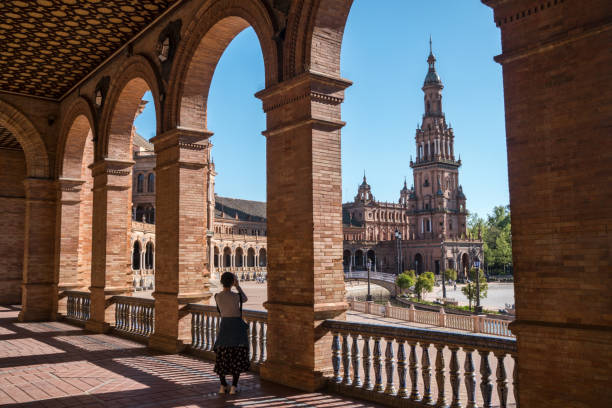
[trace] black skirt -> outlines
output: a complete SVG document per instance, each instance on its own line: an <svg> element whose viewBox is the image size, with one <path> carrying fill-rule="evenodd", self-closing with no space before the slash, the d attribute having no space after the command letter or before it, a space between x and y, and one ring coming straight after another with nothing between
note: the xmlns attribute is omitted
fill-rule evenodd
<svg viewBox="0 0 612 408"><path fill-rule="evenodd" d="M216 354L216 360L214 370L218 375L237 374L248 371L250 367L248 333L248 324L238 317L222 318L218 335L213 348Z"/></svg>

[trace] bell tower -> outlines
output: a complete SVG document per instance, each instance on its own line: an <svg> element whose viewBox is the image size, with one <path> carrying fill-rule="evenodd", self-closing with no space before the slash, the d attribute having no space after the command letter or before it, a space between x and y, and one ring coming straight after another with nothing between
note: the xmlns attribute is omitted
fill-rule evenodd
<svg viewBox="0 0 612 408"><path fill-rule="evenodd" d="M454 142L454 133L452 127L446 123L445 116L442 109L442 96L443 84L436 70L436 60L432 48L432 42L430 37L430 52L427 59L428 69L422 89L424 93L424 112L421 124L417 126L415 138L416 148L416 160L409 162L413 170L414 184L414 198L411 209L417 216L417 235L423 239L435 238L443 236L449 237L463 237L466 230L466 220L465 197L458 181L458 170L461 164L460 160L455 161Z"/></svg>

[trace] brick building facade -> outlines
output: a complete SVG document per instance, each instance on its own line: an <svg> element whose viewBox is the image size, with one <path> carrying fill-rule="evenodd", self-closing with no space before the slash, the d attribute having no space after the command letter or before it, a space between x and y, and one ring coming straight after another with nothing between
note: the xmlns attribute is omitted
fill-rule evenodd
<svg viewBox="0 0 612 408"><path fill-rule="evenodd" d="M419 274L425 271L433 271L437 276L445 268L457 269L459 278L466 278L466 271L474 261L483 259L482 241L468 236L466 224L467 211L466 198L459 180L460 159L455 159L453 130L447 122L442 109L442 82L435 68L435 60L430 42L430 53L427 60L428 70L423 86L425 114L415 136L416 160L410 162L413 172L413 186L409 189L405 180L397 203L392 203L376 201L365 175L353 202L343 204L344 247L343 262L345 270L365 269L369 263L373 270L394 273L408 269L415 269Z"/></svg>
<svg viewBox="0 0 612 408"><path fill-rule="evenodd" d="M240 278L250 280L267 274L267 248L266 203L217 196L214 192L215 180L216 175L214 161L210 160L207 166L209 199L206 208L208 223L205 237L207 244L208 258L209 262L207 266L213 276L217 278L225 271L236 273ZM132 131L134 167L132 177L132 223L130 236L132 283L135 290L152 290L155 286L155 171L156 158L153 145L136 132L134 127ZM136 115L141 113L147 103L143 100Z"/></svg>
<svg viewBox="0 0 612 408"><path fill-rule="evenodd" d="M257 34L265 64L265 88L257 94L266 115L268 292L267 311L267 359L260 371L262 378L307 390L322 389L334 367L329 354L335 339L325 322L347 318L342 259L341 136L343 91L352 84L340 75L342 37L352 1L242 0L154 1L123 2L107 0L102 14L97 2L0 2L1 30L7 46L0 57L0 146L0 204L1 304L21 299L20 321L57 319L66 289L81 288L89 296L90 314L85 327L96 332L108 332L115 323L114 296L132 293L130 249L133 147L131 133L134 115L146 90L151 91L156 105L157 135L152 141L156 155L156 254L155 327L147 342L152 349L178 353L191 343L191 315L184 310L189 303L206 303L210 298L206 237L209 224L208 163L211 133L206 120L208 90L219 58L234 37L250 25ZM516 319L510 327L516 337L515 391L522 407L609 406L612 399L612 344L610 228L610 167L612 152L609 121L612 103L611 4L609 0L481 0L493 9L493 21L500 28L502 54L496 57L503 70L516 306ZM70 38L77 46L62 40L77 20L84 34ZM459 361L451 359L455 371Z"/></svg>

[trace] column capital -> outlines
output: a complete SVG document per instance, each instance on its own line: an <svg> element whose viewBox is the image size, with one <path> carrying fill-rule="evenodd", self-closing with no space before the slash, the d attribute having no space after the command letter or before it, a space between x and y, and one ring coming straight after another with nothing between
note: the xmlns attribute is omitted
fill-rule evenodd
<svg viewBox="0 0 612 408"><path fill-rule="evenodd" d="M59 178L56 183L58 192L58 198L62 204L77 204L81 202L81 198L80 196L82 189L83 184L85 184L85 180L66 178Z"/></svg>
<svg viewBox="0 0 612 408"><path fill-rule="evenodd" d="M213 132L179 128L175 128L170 130L151 139L157 156L156 172L170 165L178 164L182 167L200 168L205 167L208 163L208 150L212 145L208 139L213 135Z"/></svg>
<svg viewBox="0 0 612 408"><path fill-rule="evenodd" d="M299 99L310 97L314 100L321 99L333 104L338 104L342 102L344 98L344 90L352 85L352 81L342 78L321 73L314 71L308 71L260 91L255 94L255 97L261 99L264 104L264 110L266 113L288 103L294 102Z"/></svg>
<svg viewBox="0 0 612 408"><path fill-rule="evenodd" d="M132 179L131 176L131 168L135 162L130 160L121 160L106 158L93 163L88 167L91 169L94 180L94 190L104 186L113 189L122 190L131 188Z"/></svg>

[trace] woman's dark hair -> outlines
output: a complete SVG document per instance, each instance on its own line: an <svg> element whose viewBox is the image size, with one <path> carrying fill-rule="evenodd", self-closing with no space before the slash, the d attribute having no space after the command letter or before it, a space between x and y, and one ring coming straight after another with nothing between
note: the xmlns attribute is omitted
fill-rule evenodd
<svg viewBox="0 0 612 408"><path fill-rule="evenodd" d="M234 274L230 272L226 272L224 273L223 273L220 280L222 285L227 288L232 286L234 282Z"/></svg>

